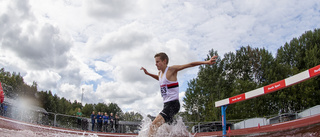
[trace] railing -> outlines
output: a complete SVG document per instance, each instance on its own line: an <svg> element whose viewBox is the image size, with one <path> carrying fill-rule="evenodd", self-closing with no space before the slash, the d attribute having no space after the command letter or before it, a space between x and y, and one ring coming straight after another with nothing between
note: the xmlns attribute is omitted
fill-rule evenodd
<svg viewBox="0 0 320 137"><path fill-rule="evenodd" d="M18 106L14 106L7 104L5 104L7 107L6 111L2 110L0 110L0 115L3 116L20 121L22 121L35 124L44 125L63 128L79 130L90 131L112 132L123 133L136 133L138 130L140 123L136 122L138 124L134 124L123 121L119 121L119 122L116 126L115 122L111 128L110 121L108 123L110 124L103 125L102 123L101 129L97 129L98 124L99 123L95 122L93 130L92 129L92 123L90 118L83 117L79 118L75 116L56 113L50 112L46 112L28 109Z"/></svg>
<svg viewBox="0 0 320 137"><path fill-rule="evenodd" d="M12 106L8 105L8 108L6 113L1 112L0 114L10 118L25 122L56 127L81 130L90 131L92 130L92 126L91 119L87 118L81 118L81 123L77 123L78 121L77 117L69 115L61 114L50 112L46 112L34 110L29 110L18 106ZM294 120L287 117L286 113L282 113L284 114L266 116L261 118L257 118L254 122L254 118L246 119L242 119L230 120L226 121L232 125L229 125L231 129L240 129L236 127L235 128L235 124L243 122L242 127L239 128L246 128L256 126L258 126L257 122L262 126L265 125L272 124L271 119L276 123L285 121L290 120ZM188 131L195 133L204 132L208 132L221 131L221 121L215 121L213 122L184 122L184 123ZM119 126L115 129L115 127L110 127L110 124L106 126L101 127L103 132L108 132L131 133L137 133L141 124L140 122L119 121ZM317 114L320 114L320 105L301 111L294 112L288 114L294 114L294 119L305 117ZM95 122L94 131L97 131L97 122ZM267 120L260 123L256 120L265 119Z"/></svg>
<svg viewBox="0 0 320 137"><path fill-rule="evenodd" d="M230 126L231 129L239 129L246 128L255 127L272 124L288 121L301 118L310 116L318 114L320 114L320 105L318 105L311 108L290 113L282 113L277 115L273 115L261 117L243 119L229 120L227 122L227 126ZM214 121L210 122L184 122L188 130L189 131L193 133L208 132L220 131L222 130L222 126L221 121ZM232 123L231 124L231 125L228 124Z"/></svg>

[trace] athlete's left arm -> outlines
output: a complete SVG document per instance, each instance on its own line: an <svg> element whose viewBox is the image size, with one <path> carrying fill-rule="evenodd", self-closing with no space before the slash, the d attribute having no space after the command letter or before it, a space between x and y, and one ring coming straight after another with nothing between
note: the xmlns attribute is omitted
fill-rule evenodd
<svg viewBox="0 0 320 137"><path fill-rule="evenodd" d="M175 65L170 67L176 71L176 72L187 68L196 66L204 64L208 64L210 65L216 63L217 57L218 56L213 56L210 60L204 61L200 61L192 62L187 64L181 65Z"/></svg>

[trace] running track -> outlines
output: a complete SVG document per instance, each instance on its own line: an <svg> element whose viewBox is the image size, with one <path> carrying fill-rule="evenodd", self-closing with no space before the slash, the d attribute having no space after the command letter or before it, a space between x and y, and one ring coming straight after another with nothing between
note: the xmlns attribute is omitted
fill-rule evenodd
<svg viewBox="0 0 320 137"><path fill-rule="evenodd" d="M28 130L36 132L63 133L79 135L90 135L94 134L100 137L135 137L138 135L136 134L129 134L107 133L97 132L85 131L68 129L53 127L34 124L27 123L10 119L3 117L0 116L0 128L3 128L13 130ZM256 134L270 132L274 132L293 129L301 127L303 127L315 124L320 123L320 114L316 114L318 115L315 115L286 122L269 125L259 127L255 127L243 129L232 130L228 131L227 136L244 135ZM219 132L209 132L197 133L193 135L196 137L205 137L220 136L222 135L222 131L217 131Z"/></svg>
<svg viewBox="0 0 320 137"><path fill-rule="evenodd" d="M261 133L274 132L280 131L293 129L307 126L315 124L320 123L320 114L316 114L318 115L315 115L303 118L298 119L270 125L262 126L259 128L257 124L257 127L256 127L241 129L234 130L230 130L230 133L227 133L227 136L244 135L257 134ZM206 132L198 133L194 136L199 137L205 137L218 136L222 136L222 131L217 131L219 132Z"/></svg>

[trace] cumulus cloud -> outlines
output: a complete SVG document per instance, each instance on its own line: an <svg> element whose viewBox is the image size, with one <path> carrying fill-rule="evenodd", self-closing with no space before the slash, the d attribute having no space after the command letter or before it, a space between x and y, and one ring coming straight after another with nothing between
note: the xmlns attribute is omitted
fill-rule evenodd
<svg viewBox="0 0 320 137"><path fill-rule="evenodd" d="M16 71L21 73L27 83L37 82L40 90L50 90L59 96L72 100L80 100L83 91L83 103L115 102L125 111L136 111L146 114L157 115L161 110L163 105L158 82L141 71L139 67L144 67L150 72L157 75L158 71L155 66L154 55L159 52L166 52L170 58L169 65L183 64L193 61L204 60L211 49L217 50L220 55L237 50L241 46L264 47L275 54L276 49L293 38L301 35L304 31L319 28L320 16L319 8L320 2L316 0L304 1L228 1L192 1L182 2L178 1L118 0L88 0L84 1L72 0L45 1L29 0L22 1L14 0L1 0L0 5L0 65L9 71ZM181 71L178 75L180 85L180 103L184 96L188 81L196 76L198 69L194 67Z"/></svg>
<svg viewBox="0 0 320 137"><path fill-rule="evenodd" d="M105 19L112 18L120 18L133 11L134 7L136 6L135 1L127 0L110 0L106 1L102 0L95 0L93 1L89 0L87 1L86 2L87 8L89 15L99 18L107 18Z"/></svg>
<svg viewBox="0 0 320 137"><path fill-rule="evenodd" d="M31 85L33 84L29 82L31 82L36 81L40 89L55 89L57 87L57 83L61 78L61 76L56 72L48 70L44 70L42 71L30 71L24 76L24 80L30 83L27 83ZM36 80L33 78L37 78Z"/></svg>
<svg viewBox="0 0 320 137"><path fill-rule="evenodd" d="M19 58L28 64L26 67L37 70L41 70L51 68L62 68L66 66L68 58L68 54L67 53L70 48L71 44L69 41L63 39L59 32L60 30L49 24L40 24L36 21L34 21L34 17L32 13L30 13L30 7L28 3L12 2L13 3L6 8L8 9L7 14L2 15L2 21L5 25L1 32L2 48L8 50L12 52Z"/></svg>
<svg viewBox="0 0 320 137"><path fill-rule="evenodd" d="M105 62L101 61L95 61L95 71L109 71L113 70L113 66Z"/></svg>
<svg viewBox="0 0 320 137"><path fill-rule="evenodd" d="M130 50L137 47L142 45L150 40L151 38L150 34L146 32L139 30L142 26L137 23L133 23L126 26L122 27L118 30L117 31L105 34L98 42L93 41L90 46L91 51L89 52L95 52L99 54L106 54L113 55L125 50Z"/></svg>

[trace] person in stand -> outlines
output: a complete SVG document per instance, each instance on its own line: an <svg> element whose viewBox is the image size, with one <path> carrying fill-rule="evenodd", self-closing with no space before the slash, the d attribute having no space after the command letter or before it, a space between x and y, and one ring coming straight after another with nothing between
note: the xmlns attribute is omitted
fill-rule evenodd
<svg viewBox="0 0 320 137"><path fill-rule="evenodd" d="M92 131L94 131L95 121L96 119L95 112L93 111L90 117L91 117L92 129Z"/></svg>
<svg viewBox="0 0 320 137"><path fill-rule="evenodd" d="M3 103L3 116L7 117L7 115L8 105L7 105Z"/></svg>
<svg viewBox="0 0 320 137"><path fill-rule="evenodd" d="M97 118L97 122L98 126L97 125L97 130L101 132L102 124L102 120L103 114L102 116L101 112L98 112Z"/></svg>
<svg viewBox="0 0 320 137"><path fill-rule="evenodd" d="M118 127L119 123L119 117L117 113L114 120L115 122L114 121L115 125L115 132L118 133L119 133Z"/></svg>
<svg viewBox="0 0 320 137"><path fill-rule="evenodd" d="M78 128L81 128L81 122L82 118L80 117L82 117L82 113L80 108L79 108L77 113L76 114L77 118L77 122Z"/></svg>
<svg viewBox="0 0 320 137"><path fill-rule="evenodd" d="M0 115L3 116L4 116L4 103L0 103Z"/></svg>
<svg viewBox="0 0 320 137"><path fill-rule="evenodd" d="M7 111L8 107L5 103L4 105L3 112L4 110L3 115L4 116L8 117L7 116Z"/></svg>
<svg viewBox="0 0 320 137"><path fill-rule="evenodd" d="M110 113L110 118L109 116L110 122L110 127L112 134L114 131L114 118L113 113Z"/></svg>
<svg viewBox="0 0 320 137"><path fill-rule="evenodd" d="M109 117L107 113L105 111L105 113L103 117L103 124L104 130L102 131L107 132L108 122Z"/></svg>
<svg viewBox="0 0 320 137"><path fill-rule="evenodd" d="M204 64L208 64L210 65L215 63L216 61L217 56L213 56L210 60L193 62L186 64L182 65L178 65L168 66L169 59L167 55L168 54L161 52L163 53L158 53L154 56L157 69L159 70L159 72L156 76L156 74L149 73L144 67L141 67L141 70L143 70L145 74L159 81L161 94L163 99L164 104L164 108L154 120L151 125L149 131L149 136L154 136L157 130L162 124L166 123L170 124L174 121L173 120L174 115L178 113L180 108L179 97L179 84L177 78L177 73L182 70L188 68Z"/></svg>

